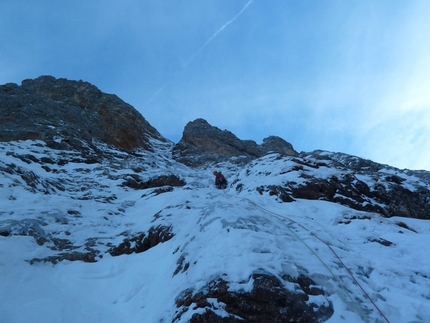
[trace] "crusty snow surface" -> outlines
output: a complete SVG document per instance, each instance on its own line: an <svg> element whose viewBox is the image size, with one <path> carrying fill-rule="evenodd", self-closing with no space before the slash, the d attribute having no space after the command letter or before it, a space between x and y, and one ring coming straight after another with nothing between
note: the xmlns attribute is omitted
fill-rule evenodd
<svg viewBox="0 0 430 323"><path fill-rule="evenodd" d="M299 200L286 204L266 193L261 194L254 189L261 185L280 184L297 179L291 169L295 164L289 157L265 156L244 167L227 164L217 166L230 181L227 190L216 190L213 185L212 167L191 169L172 160L167 149L159 148L155 153L143 152L135 157L113 150L104 163L86 164L76 159L63 165L49 164L49 172L37 162L24 161L16 156L31 155L37 158L48 157L55 162L61 159L71 160L77 153L51 150L41 142L24 141L0 144L0 171L12 164L35 175L37 184L31 189L21 176L3 171L0 178L0 228L36 223L48 242L40 246L31 235L0 236L0 321L4 323L53 322L97 322L112 323L171 322L178 311L174 300L188 288L198 292L211 280L222 277L229 282L230 290L247 291L252 289L251 273L264 272L279 276L288 274L294 277L305 273L324 289L326 296L314 296L310 301L317 303L332 302L335 314L326 322L363 322L430 323L430 221L396 217L385 218L373 213L360 212L340 205L323 201ZM144 232L158 225L171 226L175 237L144 252L114 257L107 252L110 245L116 246L124 240L124 231L130 234ZM87 240L92 238L101 252L97 262L62 261L54 265L50 262L28 262L32 259L58 255L59 251L50 249L52 237L70 240L78 251L84 251ZM136 174L145 179L167 174L175 174L186 181L186 185L158 195L151 189L137 190L121 185L128 174ZM221 315L226 315L223 305L214 300L212 310ZM177 322L187 322L198 310L189 309ZM190 267L176 273L180 256ZM337 173L336 169L321 167L309 171ZM60 183L65 190L56 189L53 182ZM386 246L377 241L391 241L392 245ZM410 229L402 228L399 223L406 224ZM241 183L241 191L235 188Z"/></svg>

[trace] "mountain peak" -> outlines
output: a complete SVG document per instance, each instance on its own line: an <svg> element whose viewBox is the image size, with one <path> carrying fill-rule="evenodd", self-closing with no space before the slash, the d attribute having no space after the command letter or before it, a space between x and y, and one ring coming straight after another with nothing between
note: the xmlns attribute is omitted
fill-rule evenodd
<svg viewBox="0 0 430 323"><path fill-rule="evenodd" d="M291 144L279 137L273 136L264 139L262 145L258 145L254 140L242 140L229 131L220 129L209 124L206 120L200 118L188 123L185 127L181 140L174 148L176 160L190 166L199 166L209 162L235 161L238 163L245 163L251 160L262 156L270 152L277 152L285 155L296 156L298 155Z"/></svg>
<svg viewBox="0 0 430 323"><path fill-rule="evenodd" d="M53 147L62 148L78 148L82 146L82 142L92 143L93 139L116 147L124 150L132 150L138 148L151 149L150 138L166 141L143 117L138 111L115 95L103 93L96 87L88 82L78 81L73 81L62 78L57 79L51 76L42 76L35 79L24 80L21 86L9 83L0 87L0 99L2 112L0 119L2 126L0 133L0 141L8 141L32 139L40 139L45 141Z"/></svg>

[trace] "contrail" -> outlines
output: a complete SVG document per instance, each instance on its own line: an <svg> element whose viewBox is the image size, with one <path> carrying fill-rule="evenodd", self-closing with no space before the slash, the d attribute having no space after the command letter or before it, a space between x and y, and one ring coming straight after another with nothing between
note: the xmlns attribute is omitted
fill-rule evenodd
<svg viewBox="0 0 430 323"><path fill-rule="evenodd" d="M195 59L195 57L199 55L202 50L224 29L230 24L236 20L247 8L254 0L250 0L242 9L238 14L226 23L209 38L203 45L199 50L192 55L190 57L182 66L182 68L185 68L191 61ZM167 82L144 104L144 106L148 105L151 102L159 95L170 82Z"/></svg>
<svg viewBox="0 0 430 323"><path fill-rule="evenodd" d="M192 55L191 56L183 65L183 67L186 67L195 57L199 55L202 50L215 38L218 34L230 24L236 20L247 8L253 1L254 0L250 0L242 9L236 16L226 23L208 39L200 49Z"/></svg>
<svg viewBox="0 0 430 323"><path fill-rule="evenodd" d="M160 92L162 92L165 87L170 83L168 82L166 83L158 90L156 92L144 105L144 107L146 106L156 98Z"/></svg>

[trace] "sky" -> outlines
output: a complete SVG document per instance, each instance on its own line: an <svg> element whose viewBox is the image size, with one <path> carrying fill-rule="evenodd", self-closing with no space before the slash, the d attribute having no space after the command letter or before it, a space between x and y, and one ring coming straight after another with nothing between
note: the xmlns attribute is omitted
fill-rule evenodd
<svg viewBox="0 0 430 323"><path fill-rule="evenodd" d="M158 0L94 0L90 1L2 0L0 4L0 84L11 82L20 84L22 80L45 75L90 82L104 92L115 94L134 107L166 138L178 142L187 123L201 117L217 128L229 130L241 139L251 139L259 143L270 135L279 136L291 143L297 151L325 150L343 152L401 168L430 170L430 18L430 2L426 0L351 0L300 1L278 0Z"/></svg>

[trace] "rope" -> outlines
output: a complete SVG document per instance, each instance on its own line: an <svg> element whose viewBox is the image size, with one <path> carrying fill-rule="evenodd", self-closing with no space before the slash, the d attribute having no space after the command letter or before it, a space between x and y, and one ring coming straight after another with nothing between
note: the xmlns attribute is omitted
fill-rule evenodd
<svg viewBox="0 0 430 323"><path fill-rule="evenodd" d="M268 210L255 203L249 199L245 198L247 200L252 204L263 211L278 217L284 218L300 227L311 234L313 236L329 248L329 249L339 261L344 269L348 272L352 279L362 291L364 295L368 298L375 308L385 320L387 323L391 323L381 310L371 298L351 272L331 246L315 234L301 224L286 216L284 216ZM362 309L355 302L336 276L324 262L309 245L306 244L301 238L297 236L295 232L293 231L287 226L288 229L312 252L329 271L342 288L347 294L350 299L353 303L359 310L362 314L361 316L368 322L370 322L366 317Z"/></svg>

